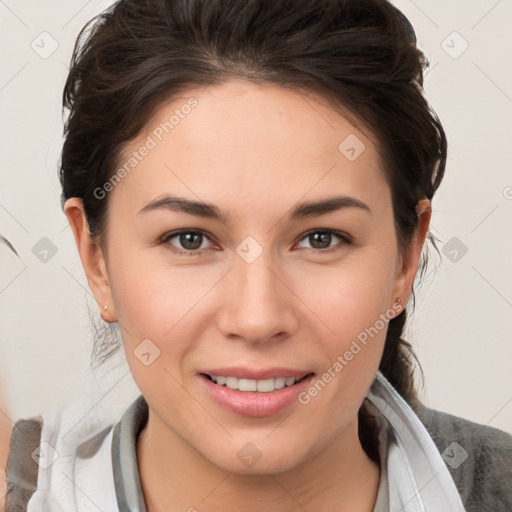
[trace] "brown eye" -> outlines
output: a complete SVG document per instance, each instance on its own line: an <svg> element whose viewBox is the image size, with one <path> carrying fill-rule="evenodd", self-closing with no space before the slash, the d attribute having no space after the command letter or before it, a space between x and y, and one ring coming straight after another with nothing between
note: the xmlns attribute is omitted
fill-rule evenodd
<svg viewBox="0 0 512 512"><path fill-rule="evenodd" d="M160 243L167 244L171 251L179 254L192 255L198 254L207 247L202 247L202 243L205 239L209 239L204 232L194 230L181 230L183 231L173 232L163 236ZM177 242L171 243L169 242L173 239L177 239ZM179 243L178 247L175 246Z"/></svg>
<svg viewBox="0 0 512 512"><path fill-rule="evenodd" d="M353 242L350 236L340 232L331 230L317 230L315 231L311 231L304 236L301 240L308 240L310 244L310 249L320 251L331 252L331 249L335 249L337 247L330 244L337 238L343 242L337 245L347 245Z"/></svg>
<svg viewBox="0 0 512 512"><path fill-rule="evenodd" d="M192 250L196 250L200 248L203 235L198 233L192 232L184 232L177 235L180 243L185 249Z"/></svg>

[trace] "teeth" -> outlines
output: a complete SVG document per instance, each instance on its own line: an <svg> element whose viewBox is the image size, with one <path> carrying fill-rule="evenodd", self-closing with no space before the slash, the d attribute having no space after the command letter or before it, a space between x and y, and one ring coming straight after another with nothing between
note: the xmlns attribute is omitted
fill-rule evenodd
<svg viewBox="0 0 512 512"><path fill-rule="evenodd" d="M233 377L217 376L211 375L212 380L218 385L227 387L231 389L246 392L250 391L267 392L271 392L282 388L286 386L288 387L294 385L296 381L295 377L291 377L285 378L286 377L272 378L263 380L245 379L240 379Z"/></svg>

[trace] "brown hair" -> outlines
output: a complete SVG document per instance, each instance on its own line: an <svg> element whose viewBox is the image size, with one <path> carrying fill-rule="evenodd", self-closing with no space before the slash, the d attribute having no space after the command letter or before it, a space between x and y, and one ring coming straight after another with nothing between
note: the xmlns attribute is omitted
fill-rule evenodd
<svg viewBox="0 0 512 512"><path fill-rule="evenodd" d="M402 254L406 252L418 220L415 208L420 197L432 199L443 178L446 163L447 141L442 125L423 93L423 71L429 64L416 45L415 32L406 17L386 0L121 0L85 25L77 39L63 96L63 107L69 109L59 176L63 187L62 201L70 197L82 198L91 234L103 243L108 200L99 199L93 192L112 177L124 148L144 127L160 104L191 87L219 84L231 78L242 78L258 83L271 83L297 90L318 92L331 103L347 110L370 129L377 139L392 197L397 244ZM399 393L413 406L417 399L414 377L414 353L410 344L402 338L407 315L405 309L389 323L380 369ZM119 341L94 344L102 362L120 347ZM422 277L428 262L425 252L420 267ZM429 239L437 251L433 235L429 233Z"/></svg>

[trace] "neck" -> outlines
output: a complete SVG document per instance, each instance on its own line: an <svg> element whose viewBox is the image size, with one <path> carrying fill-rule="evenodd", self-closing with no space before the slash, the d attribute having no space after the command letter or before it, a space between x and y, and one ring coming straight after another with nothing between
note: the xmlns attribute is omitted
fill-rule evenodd
<svg viewBox="0 0 512 512"><path fill-rule="evenodd" d="M147 424L138 437L137 451L140 479L148 512L196 511L207 508L209 512L232 510L280 512L295 512L299 510L336 511L343 512L353 511L372 512L375 503L380 475L379 466L367 456L359 441L357 416L325 449L288 471L271 474L236 474L213 465L160 421L150 408Z"/></svg>

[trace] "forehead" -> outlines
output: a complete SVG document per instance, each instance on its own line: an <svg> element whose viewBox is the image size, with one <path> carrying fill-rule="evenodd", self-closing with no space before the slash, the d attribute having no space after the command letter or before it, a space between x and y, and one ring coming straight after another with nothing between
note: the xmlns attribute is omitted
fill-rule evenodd
<svg viewBox="0 0 512 512"><path fill-rule="evenodd" d="M261 193L269 200L283 200L288 193L294 202L306 195L311 196L335 189L341 193L349 193L371 202L386 186L379 155L373 136L367 129L363 132L325 100L321 96L268 84L261 85L241 80L233 80L219 85L192 89L161 105L140 134L125 150L120 163L129 171L114 192L118 194L122 189L140 198L151 199L165 192L178 191L206 199L213 193L221 194L226 187L241 198L252 199ZM133 155L141 152L146 145L143 158ZM133 167L125 165L131 160Z"/></svg>

